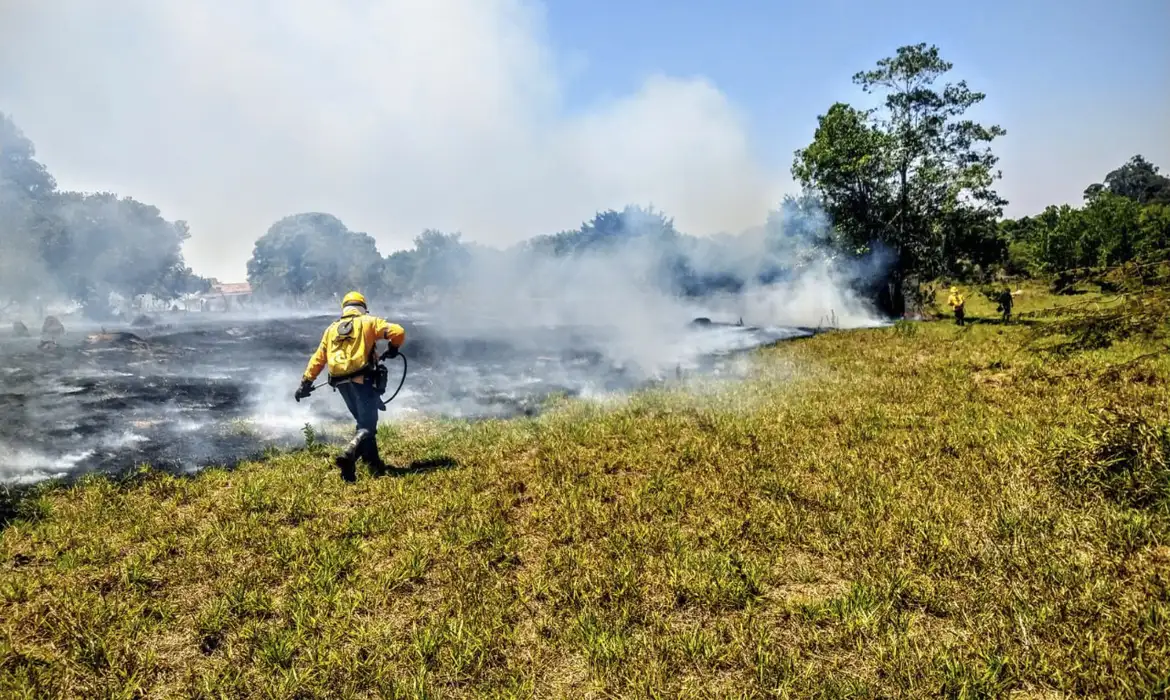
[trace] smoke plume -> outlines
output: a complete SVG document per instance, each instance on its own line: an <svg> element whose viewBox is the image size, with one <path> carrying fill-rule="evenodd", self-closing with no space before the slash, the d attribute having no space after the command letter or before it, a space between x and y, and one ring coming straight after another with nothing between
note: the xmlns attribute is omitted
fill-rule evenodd
<svg viewBox="0 0 1170 700"><path fill-rule="evenodd" d="M296 211L334 212L356 230L372 232L383 252L404 247L423 228L466 231L469 240L501 247L587 219L595 210L648 201L674 214L681 228L697 234L740 230L763 219L787 177L760 166L739 112L716 86L699 77L649 76L635 92L583 105L568 102L571 76L545 35L542 4L531 0L286 0L209 0L204 2L9 0L0 11L0 106L21 123L64 189L118 191L158 206L169 219L187 220L193 233L183 249L195 272L227 281L242 279L252 243L272 222Z"/></svg>

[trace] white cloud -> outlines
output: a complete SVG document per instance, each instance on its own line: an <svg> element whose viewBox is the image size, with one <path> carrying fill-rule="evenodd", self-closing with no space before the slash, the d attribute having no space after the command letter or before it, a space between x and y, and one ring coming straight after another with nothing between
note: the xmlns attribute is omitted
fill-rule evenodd
<svg viewBox="0 0 1170 700"><path fill-rule="evenodd" d="M755 226L778 201L782 174L765 172L755 158L739 114L716 87L700 78L653 77L638 92L570 114L560 101L565 78L544 35L543 7L521 0L212 0L197 2L64 0L4 0L0 7L0 109L13 115L64 188L113 190L159 206L168 218L187 218L194 230L186 255L198 272L239 279L253 242L276 218L299 211L324 210L375 236L383 252L406 245L425 226L463 231L468 239L501 244L574 226L600 208L648 202L672 215L681 229L696 234Z"/></svg>

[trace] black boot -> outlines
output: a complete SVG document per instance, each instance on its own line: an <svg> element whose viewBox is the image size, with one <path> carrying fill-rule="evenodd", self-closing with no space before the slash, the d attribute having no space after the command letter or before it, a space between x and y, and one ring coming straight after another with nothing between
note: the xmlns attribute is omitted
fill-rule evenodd
<svg viewBox="0 0 1170 700"><path fill-rule="evenodd" d="M371 473L375 476L381 476L385 474L387 466L381 458L377 446L376 440L372 434L366 441L363 450L363 457L367 464Z"/></svg>
<svg viewBox="0 0 1170 700"><path fill-rule="evenodd" d="M341 454L336 457L334 461L335 465L340 468L341 477L345 482L356 482L356 476L355 461L352 457L345 454Z"/></svg>
<svg viewBox="0 0 1170 700"><path fill-rule="evenodd" d="M356 461L366 439L370 435L369 431L363 429L358 431L355 435L338 456L334 459L335 465L341 470L341 478L348 482L352 482L356 481Z"/></svg>

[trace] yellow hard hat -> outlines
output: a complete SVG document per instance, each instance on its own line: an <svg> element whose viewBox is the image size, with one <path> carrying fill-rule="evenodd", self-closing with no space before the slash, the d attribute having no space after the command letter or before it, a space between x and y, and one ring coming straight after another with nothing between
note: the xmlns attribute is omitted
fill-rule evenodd
<svg viewBox="0 0 1170 700"><path fill-rule="evenodd" d="M355 291L351 291L345 295L342 301L342 307L353 305L360 305L365 308L367 305L365 297L359 292Z"/></svg>
<svg viewBox="0 0 1170 700"><path fill-rule="evenodd" d="M953 285L950 289L950 292L953 293L957 293L958 291L958 287L954 286Z"/></svg>

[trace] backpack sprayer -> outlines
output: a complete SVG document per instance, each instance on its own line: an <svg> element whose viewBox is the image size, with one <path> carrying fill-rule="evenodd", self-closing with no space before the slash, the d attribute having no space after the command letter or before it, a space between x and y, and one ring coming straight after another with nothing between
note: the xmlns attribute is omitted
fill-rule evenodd
<svg viewBox="0 0 1170 700"><path fill-rule="evenodd" d="M388 378L389 372L386 366L382 361L391 352L392 345L386 351L379 356L374 372L375 388L379 396L383 396L388 385ZM407 373L407 357L399 351L395 354L402 359L402 372L399 384L394 392L390 397L384 401L380 400L379 410L385 411L387 405L394 400L400 391L404 384Z"/></svg>
<svg viewBox="0 0 1170 700"><path fill-rule="evenodd" d="M376 392L381 397L384 393L388 386L389 370L382 361L395 349L392 345L377 358L374 370L367 375L372 377ZM406 378L408 365L406 356L399 351L396 355L402 359L402 372L399 384L394 393L386 401L379 400L379 410L385 411L388 404L394 400L403 386ZM329 383L328 378L326 381L310 387L309 393ZM298 395L295 398L298 403L302 397Z"/></svg>

